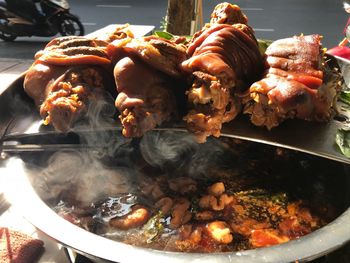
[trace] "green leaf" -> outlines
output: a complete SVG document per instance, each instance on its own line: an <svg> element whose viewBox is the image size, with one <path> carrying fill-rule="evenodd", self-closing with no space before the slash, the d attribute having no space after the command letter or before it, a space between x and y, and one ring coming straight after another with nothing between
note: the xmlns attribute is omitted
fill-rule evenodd
<svg viewBox="0 0 350 263"><path fill-rule="evenodd" d="M266 50L271 43L274 41L271 40L263 39L259 39L257 40L258 42L259 50L262 56L263 55L264 55L266 51Z"/></svg>
<svg viewBox="0 0 350 263"><path fill-rule="evenodd" d="M175 37L171 34L167 32L163 31L155 31L154 34L159 37L161 37L167 40L170 40Z"/></svg>
<svg viewBox="0 0 350 263"><path fill-rule="evenodd" d="M335 140L340 150L346 157L350 158L350 130L343 129L339 129L336 134L336 138Z"/></svg>
<svg viewBox="0 0 350 263"><path fill-rule="evenodd" d="M161 211L149 219L147 223L143 226L143 233L145 240L146 238L146 243L152 243L157 237L163 233L164 228L163 221L164 223L164 218L162 213Z"/></svg>
<svg viewBox="0 0 350 263"><path fill-rule="evenodd" d="M350 91L348 90L345 90L341 91L341 92L339 97L341 101L350 105Z"/></svg>

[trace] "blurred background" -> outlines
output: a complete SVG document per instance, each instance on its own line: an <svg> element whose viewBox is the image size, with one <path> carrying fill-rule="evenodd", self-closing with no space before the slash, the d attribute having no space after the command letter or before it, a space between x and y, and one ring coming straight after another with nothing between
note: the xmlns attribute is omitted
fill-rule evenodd
<svg viewBox="0 0 350 263"><path fill-rule="evenodd" d="M325 47L330 48L338 44L343 39L343 30L348 19L349 14L344 11L342 0L267 0L263 1L259 0L237 0L228 2L239 5L243 11L249 18L249 24L254 28L257 38L271 39L272 40L292 36L296 34L310 34L315 33L323 35L323 40L322 42ZM78 15L85 28L87 34L110 24L122 24L127 23L135 25L154 25L156 29L160 29L166 15L168 1L164 0L154 0L150 1L138 0L70 0L71 13ZM32 59L36 51L43 48L50 38L36 37L19 37L13 42L4 42L0 40L0 58L9 58ZM222 1L216 0L203 0L203 18L204 22L208 22L210 18L210 14L215 6Z"/></svg>

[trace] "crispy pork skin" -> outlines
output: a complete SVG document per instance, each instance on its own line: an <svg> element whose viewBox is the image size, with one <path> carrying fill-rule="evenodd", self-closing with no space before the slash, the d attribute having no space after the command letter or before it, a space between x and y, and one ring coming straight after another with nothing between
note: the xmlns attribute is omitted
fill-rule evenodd
<svg viewBox="0 0 350 263"><path fill-rule="evenodd" d="M152 129L164 121L169 119L176 109L176 104L174 96L169 87L171 87L171 79L167 76L150 67L138 58L125 57L118 62L114 69L114 73L118 94L115 104L120 112L120 119L123 126L123 135L127 137L140 137L147 131Z"/></svg>
<svg viewBox="0 0 350 263"><path fill-rule="evenodd" d="M40 51L35 54L35 60L38 62L42 62L53 65L60 65L62 66L82 64L103 65L110 65L110 60L106 52L106 47L107 43L101 40L95 40L84 37L76 36L69 36L63 37L56 38L50 41L43 50Z"/></svg>
<svg viewBox="0 0 350 263"><path fill-rule="evenodd" d="M52 124L56 130L64 132L68 131L72 126L74 122L86 112L91 101L94 100L102 99L102 92L105 88L103 78L104 75L98 67L77 66L70 68L50 85L48 85L45 91L47 94L44 101L40 106L40 113L44 120L44 124Z"/></svg>
<svg viewBox="0 0 350 263"><path fill-rule="evenodd" d="M66 71L66 67L55 66L42 63L34 63L27 72L25 77L24 84L24 89L28 96L32 98L35 102L36 106L39 107L44 102L45 98L48 94L46 87Z"/></svg>
<svg viewBox="0 0 350 263"><path fill-rule="evenodd" d="M181 62L186 58L185 48L181 45L168 41L164 39L152 36L138 39L126 39L119 41L114 41L108 48L108 53L115 63L114 74L118 95L115 104L120 113L119 117L123 126L123 135L127 137L140 137L146 132L154 128L178 114L179 103L179 99L185 92L181 84L182 73L180 67Z"/></svg>
<svg viewBox="0 0 350 263"><path fill-rule="evenodd" d="M241 111L241 103L239 94L245 91L253 81L258 79L262 72L263 67L261 54L259 52L258 45L251 28L244 24L236 24L232 25L224 24L214 24L207 28L191 42L187 50L187 54L191 57L182 63L183 70L191 74L192 80L192 85L187 93L189 106L189 111L184 119L187 123L188 130L193 133L199 142L205 142L207 137L211 135L218 137L223 123L233 120L237 114Z"/></svg>
<svg viewBox="0 0 350 263"><path fill-rule="evenodd" d="M82 37L71 37L65 37L57 38L48 43L44 50L37 53L35 61L26 74L24 82L24 90L35 102L44 120L44 124L52 124L57 131L66 132L70 129L75 121L81 117L87 110L90 100L95 100L99 98L102 90L115 90L109 87L114 83L108 80L108 76L111 72L110 61L107 55L106 50L107 43L100 40L94 40Z"/></svg>
<svg viewBox="0 0 350 263"><path fill-rule="evenodd" d="M211 15L211 18L210 23L213 24L234 24L238 23L243 24L247 24L248 20L246 16L241 11L240 7L236 5L225 2L218 4L214 9Z"/></svg>
<svg viewBox="0 0 350 263"><path fill-rule="evenodd" d="M150 36L137 39L128 38L121 40L117 40L111 43L107 48L107 52L115 63L124 57L132 55L138 57L148 65L164 73L173 77L178 78L182 76L180 65L186 58L186 50L184 46L155 36Z"/></svg>
<svg viewBox="0 0 350 263"><path fill-rule="evenodd" d="M264 126L270 129L277 126L284 120L290 118L295 118L314 121L326 121L330 119L334 112L335 100L340 89L341 78L339 72L335 69L331 69L327 64L321 46L321 36L317 35L310 35L306 36L295 36L291 38L278 40L272 43L266 51L267 59L266 57L267 67L263 79L254 83L250 88L249 98L245 106L244 112L250 114L252 123L258 126Z"/></svg>
<svg viewBox="0 0 350 263"><path fill-rule="evenodd" d="M113 30L99 33L96 33L90 38L96 41L100 41L108 43L114 42L112 41L128 38L134 38L134 34L132 32L129 24L123 24L125 25L116 26Z"/></svg>

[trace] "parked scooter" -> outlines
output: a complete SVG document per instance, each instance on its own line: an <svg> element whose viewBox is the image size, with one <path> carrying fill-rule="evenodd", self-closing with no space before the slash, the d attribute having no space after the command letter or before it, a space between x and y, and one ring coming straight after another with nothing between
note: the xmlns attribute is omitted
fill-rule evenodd
<svg viewBox="0 0 350 263"><path fill-rule="evenodd" d="M6 2L0 0L0 39L7 41L13 41L19 36L36 36L49 37L54 36L59 33L63 36L70 35L84 35L84 27L77 16L70 13L69 8L69 3L65 0L41 0L40 4L44 17L45 21L39 25L34 21L23 17L8 10Z"/></svg>

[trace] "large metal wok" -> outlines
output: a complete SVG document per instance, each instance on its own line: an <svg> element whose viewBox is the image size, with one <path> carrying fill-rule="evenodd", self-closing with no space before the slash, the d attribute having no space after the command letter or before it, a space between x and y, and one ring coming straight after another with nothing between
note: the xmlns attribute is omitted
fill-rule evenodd
<svg viewBox="0 0 350 263"><path fill-rule="evenodd" d="M147 262L273 262L309 261L326 254L344 245L350 238L350 179L348 171L350 161L336 150L334 143L335 134L338 128L346 125L347 117L344 115L341 121L333 120L327 124L310 123L295 121L287 122L280 127L270 132L253 127L243 117L225 126L223 130L223 136L248 140L292 149L338 161L340 166L344 166L344 175L334 174L344 187L341 196L344 203L344 211L337 219L318 230L299 239L280 245L266 248L230 253L215 253L211 254L167 252L141 248L114 241L88 232L72 224L60 217L48 207L35 190L28 175L35 176L35 170L28 170L27 158L22 158L23 153L35 160L38 151L45 153L64 149L71 150L93 151L98 148L103 150L104 145L99 144L93 145L83 143L76 134L90 132L86 130L78 130L66 135L58 134L49 128L40 126L39 117L31 101L24 93L22 87L23 78L19 78L0 96L1 126L1 136L2 140L1 183L5 185L6 195L10 202L21 211L26 218L35 226L59 242L99 262L134 262L141 259ZM181 124L172 124L171 129L180 132L185 132ZM101 127L101 132L110 132L118 126L115 122L115 126ZM160 129L169 129L168 126Z"/></svg>

